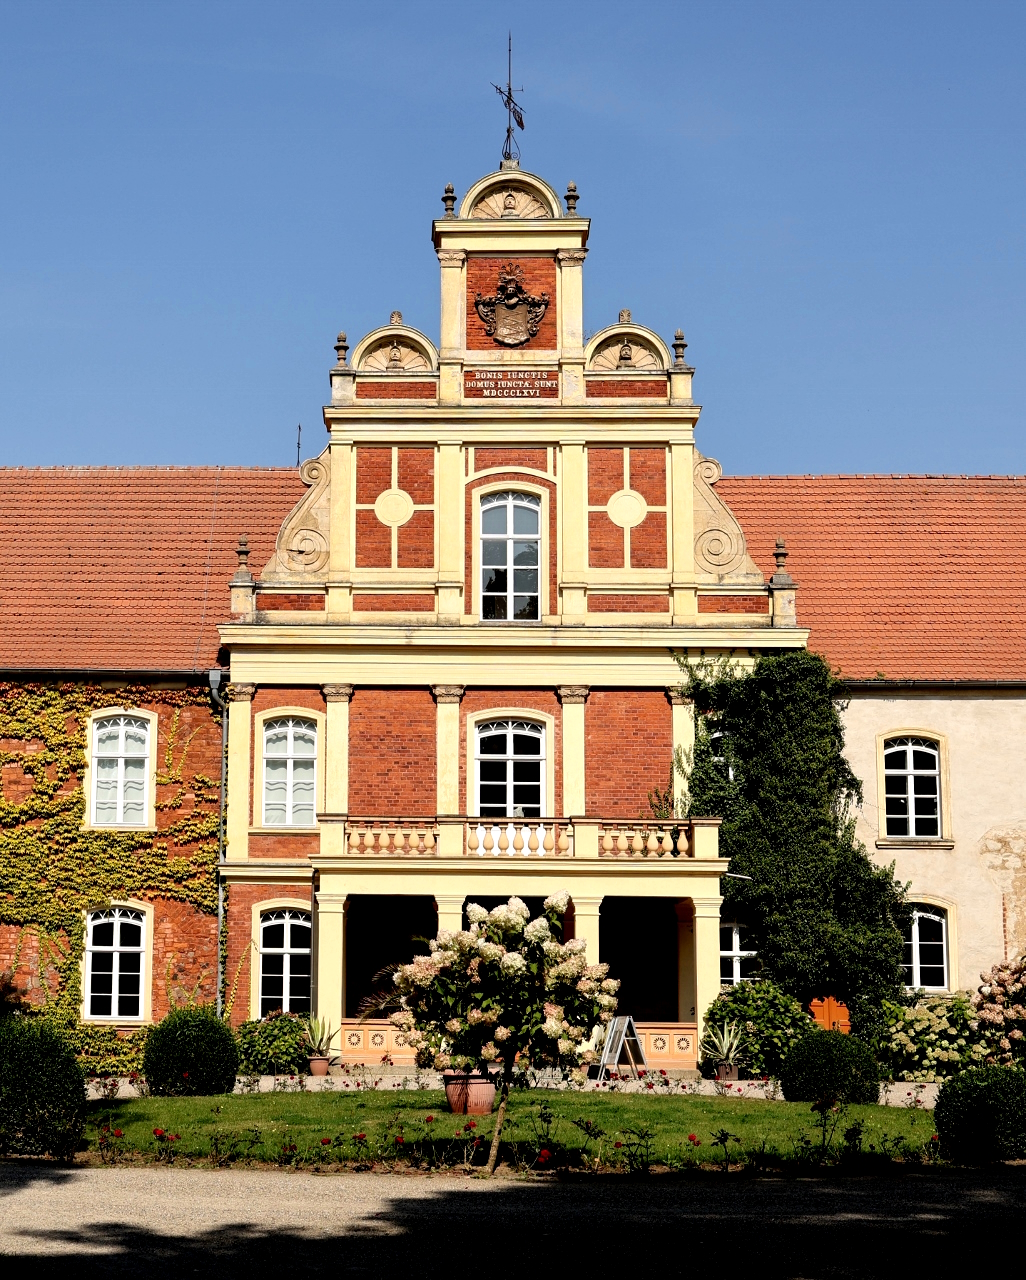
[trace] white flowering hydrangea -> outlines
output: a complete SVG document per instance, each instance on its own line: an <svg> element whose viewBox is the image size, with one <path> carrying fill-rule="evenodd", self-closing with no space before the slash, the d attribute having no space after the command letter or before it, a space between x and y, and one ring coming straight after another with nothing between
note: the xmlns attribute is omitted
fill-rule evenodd
<svg viewBox="0 0 1026 1280"><path fill-rule="evenodd" d="M543 908L546 912L552 911L561 916L565 915L570 899L570 894L564 890L556 894L551 895L544 900Z"/></svg>
<svg viewBox="0 0 1026 1280"><path fill-rule="evenodd" d="M476 903L469 903L466 908L466 913L468 920L472 925L481 923L487 919L489 914L486 908Z"/></svg>
<svg viewBox="0 0 1026 1280"><path fill-rule="evenodd" d="M515 951L504 954L500 962L502 969L508 973L516 973L523 972L526 968L526 962L523 956L518 952Z"/></svg>
<svg viewBox="0 0 1026 1280"><path fill-rule="evenodd" d="M543 917L538 917L527 925L524 931L524 936L527 941L536 943L545 941L551 937L551 930L548 921Z"/></svg>

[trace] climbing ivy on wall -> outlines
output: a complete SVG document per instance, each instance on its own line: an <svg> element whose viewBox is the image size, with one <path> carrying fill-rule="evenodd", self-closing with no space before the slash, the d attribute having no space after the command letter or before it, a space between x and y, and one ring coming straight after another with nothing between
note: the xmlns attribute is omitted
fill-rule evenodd
<svg viewBox="0 0 1026 1280"><path fill-rule="evenodd" d="M677 761L687 772L691 814L722 816L721 852L731 858L730 871L746 879L724 879L722 918L743 921L763 972L804 1003L817 996L832 995L848 1003L856 1031L871 1039L881 1030L883 1002L899 998L902 988L902 929L907 919L904 892L889 869L875 864L855 836L853 806L862 800L861 785L844 756L843 686L821 656L802 650L761 656L748 672L723 663L686 671L685 693L695 702L696 738L692 761Z"/></svg>
<svg viewBox="0 0 1026 1280"><path fill-rule="evenodd" d="M28 684L0 683L0 771L15 765L32 783L26 794L14 799L0 793L0 923L21 928L12 966L15 971L31 934L37 939L42 997L41 1015L54 1022L75 1045L88 1071L124 1071L137 1066L145 1030L120 1038L114 1028L81 1025L79 1019L85 912L107 908L115 898L168 899L189 904L208 916L217 912L216 870L219 826L219 779L188 771L190 748L197 731L183 732L182 710L199 706L217 723L204 688L162 690L139 685L110 689L80 683ZM158 711L156 832L83 828L87 717L91 712L114 706Z"/></svg>

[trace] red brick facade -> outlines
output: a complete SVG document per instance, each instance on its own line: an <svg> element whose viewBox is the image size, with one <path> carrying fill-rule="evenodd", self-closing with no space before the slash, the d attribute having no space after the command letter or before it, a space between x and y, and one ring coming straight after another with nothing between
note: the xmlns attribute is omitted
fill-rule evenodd
<svg viewBox="0 0 1026 1280"><path fill-rule="evenodd" d="M390 381L368 380L358 379L356 385L356 398L361 399L437 399L437 382Z"/></svg>
<svg viewBox="0 0 1026 1280"><path fill-rule="evenodd" d="M586 756L586 799L588 812L614 818L635 819L648 813L647 793L657 787L665 788L669 779L672 755L672 728L670 703L662 690L605 689L591 691L585 710Z"/></svg>
<svg viewBox="0 0 1026 1280"><path fill-rule="evenodd" d="M588 378L586 382L586 397L591 398L654 398L665 399L667 395L667 382L664 377L644 379L602 379Z"/></svg>
<svg viewBox="0 0 1026 1280"><path fill-rule="evenodd" d="M466 345L468 350L488 350L501 352L509 350L485 332L485 326L475 308L475 299L478 292L484 297L495 296L499 273L512 259L507 256L469 255L467 263ZM514 259L523 272L523 286L528 294L538 296L547 292L549 301L536 335L521 346L519 350L556 350L557 343L556 263L552 256L525 256Z"/></svg>
<svg viewBox="0 0 1026 1280"><path fill-rule="evenodd" d="M474 450L474 469L479 472L495 468L527 468L548 473L548 450L543 448L503 448L481 447Z"/></svg>
<svg viewBox="0 0 1026 1280"><path fill-rule="evenodd" d="M360 612L432 612L435 607L435 599L433 595L421 594L377 594L355 593L353 597L353 610Z"/></svg>
<svg viewBox="0 0 1026 1280"><path fill-rule="evenodd" d="M703 614L727 613L738 614L765 614L769 612L769 599L767 595L698 595L698 613Z"/></svg>
<svg viewBox="0 0 1026 1280"><path fill-rule="evenodd" d="M256 607L258 611L276 610L295 611L323 611L325 607L325 596L320 594L277 593L261 592L256 595Z"/></svg>
<svg viewBox="0 0 1026 1280"><path fill-rule="evenodd" d="M230 1021L236 1026L250 1018L251 984L259 978L259 936L253 934L253 907L261 903L288 900L312 904L311 884L302 882L294 884L232 884L229 890L227 915L228 935L225 976L230 1004Z"/></svg>
<svg viewBox="0 0 1026 1280"><path fill-rule="evenodd" d="M636 594L601 595L589 592L587 600L588 612L639 612L663 614L669 612L669 599L668 595Z"/></svg>
<svg viewBox="0 0 1026 1280"><path fill-rule="evenodd" d="M546 769L550 771L554 782L555 812L561 815L562 805L562 709L554 689L524 690L468 689L461 703L460 764L460 802L463 812L472 813L477 809L473 792L474 778L467 778L468 738L468 719L479 712L487 712L497 708L516 708L523 711L524 718L529 720L531 711L545 712L554 719L553 741L546 741ZM496 718L505 718L500 714Z"/></svg>
<svg viewBox="0 0 1026 1280"><path fill-rule="evenodd" d="M436 708L429 689L357 687L350 703L349 779L349 808L353 814L400 816L434 811L436 790Z"/></svg>

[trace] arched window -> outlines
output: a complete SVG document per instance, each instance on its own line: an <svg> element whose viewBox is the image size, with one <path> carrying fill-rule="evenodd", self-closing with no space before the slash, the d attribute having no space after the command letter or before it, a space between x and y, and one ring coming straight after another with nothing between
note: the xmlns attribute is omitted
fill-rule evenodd
<svg viewBox="0 0 1026 1280"><path fill-rule="evenodd" d="M735 985L744 980L754 976L755 951L746 948L746 927L734 922L722 922L720 926L720 973L721 985Z"/></svg>
<svg viewBox="0 0 1026 1280"><path fill-rule="evenodd" d="M91 913L87 921L86 952L86 1017L140 1020L143 1015L143 959L145 951L145 917L142 911L116 906L109 910Z"/></svg>
<svg viewBox="0 0 1026 1280"><path fill-rule="evenodd" d="M124 714L94 720L93 753L93 824L99 826L142 826L146 824L148 809L147 785L149 766L149 722L145 719Z"/></svg>
<svg viewBox="0 0 1026 1280"><path fill-rule="evenodd" d="M535 722L504 720L479 725L477 729L476 760L477 814L489 818L541 818L545 783L545 738L543 726Z"/></svg>
<svg viewBox="0 0 1026 1280"><path fill-rule="evenodd" d="M485 495L481 507L482 620L535 621L540 620L540 525L541 501L538 496L514 491Z"/></svg>
<svg viewBox="0 0 1026 1280"><path fill-rule="evenodd" d="M884 744L885 832L888 837L938 838L941 834L940 823L940 760L938 743L918 736L888 739Z"/></svg>
<svg viewBox="0 0 1026 1280"><path fill-rule="evenodd" d="M264 731L264 788L263 821L265 826L312 826L315 822L316 724L312 721L288 717L267 722Z"/></svg>
<svg viewBox="0 0 1026 1280"><path fill-rule="evenodd" d="M905 934L904 968L904 982L909 989L948 990L949 978L947 913L941 908L928 904L912 903L912 921Z"/></svg>
<svg viewBox="0 0 1026 1280"><path fill-rule="evenodd" d="M291 908L268 912L261 917L260 960L260 1018L277 1010L294 1013L309 1013L311 1009L311 915L307 912Z"/></svg>

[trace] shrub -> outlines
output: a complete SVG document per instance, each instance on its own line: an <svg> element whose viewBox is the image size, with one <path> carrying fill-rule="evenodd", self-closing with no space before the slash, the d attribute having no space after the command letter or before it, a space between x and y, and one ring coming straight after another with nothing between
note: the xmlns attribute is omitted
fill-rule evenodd
<svg viewBox="0 0 1026 1280"><path fill-rule="evenodd" d="M820 1031L799 1041L789 1051L784 1061L780 1077L785 1099L789 1101L864 1103L877 1103L879 1095L879 1071L870 1049L855 1037L836 1031Z"/></svg>
<svg viewBox="0 0 1026 1280"><path fill-rule="evenodd" d="M86 1101L84 1079L72 1050L52 1028L35 1018L12 1016L0 1019L0 1154L49 1154L62 1159L70 1158L76 1150L84 1128Z"/></svg>
<svg viewBox="0 0 1026 1280"><path fill-rule="evenodd" d="M243 1072L257 1074L281 1074L296 1073L305 1069L308 1049L304 1037L306 1020L298 1015L276 1011L265 1018L244 1023L238 1028L238 1040Z"/></svg>
<svg viewBox="0 0 1026 1280"><path fill-rule="evenodd" d="M984 1163L1026 1157L1026 1073L1018 1069L993 1065L971 1068L943 1083L933 1115L943 1157L958 1163Z"/></svg>
<svg viewBox="0 0 1026 1280"><path fill-rule="evenodd" d="M796 1000L769 980L743 982L720 993L712 1003L704 1019L707 1025L737 1022L745 1031L746 1043L741 1061L750 1077L779 1076L783 1061L793 1044L818 1029Z"/></svg>
<svg viewBox="0 0 1026 1280"><path fill-rule="evenodd" d="M1026 1056L1026 956L1014 961L995 966L987 973L981 974L982 984L971 998L973 1009L973 1029L977 1034L986 1063L995 1064L1010 1064Z"/></svg>
<svg viewBox="0 0 1026 1280"><path fill-rule="evenodd" d="M190 1096L228 1093L233 1089L239 1064L239 1052L235 1038L228 1026L208 1007L182 1007L170 1011L162 1021L152 1028L146 1042L143 1058L144 1075L153 1094L159 1096Z"/></svg>
<svg viewBox="0 0 1026 1280"><path fill-rule="evenodd" d="M906 1005L889 1002L884 1003L885 1028L877 1055L885 1075L896 1080L933 1082L948 1078L983 1058L987 1054L973 1027L973 1013L967 995L943 996L926 996L921 993Z"/></svg>

